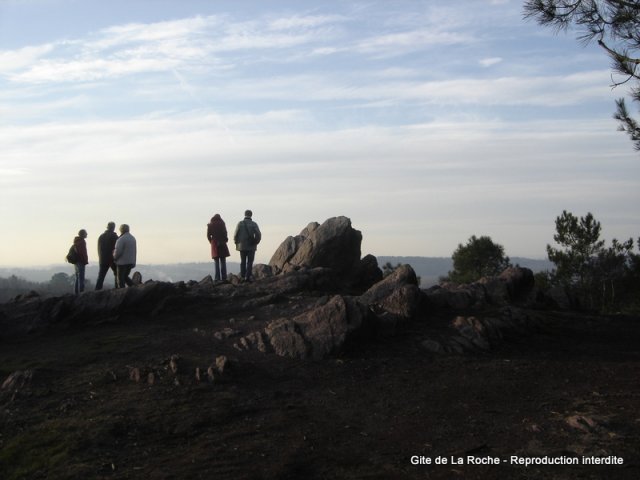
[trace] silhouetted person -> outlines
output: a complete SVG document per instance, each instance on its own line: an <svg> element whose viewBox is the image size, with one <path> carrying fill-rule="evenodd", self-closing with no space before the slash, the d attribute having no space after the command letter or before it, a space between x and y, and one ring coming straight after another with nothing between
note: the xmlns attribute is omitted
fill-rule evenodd
<svg viewBox="0 0 640 480"><path fill-rule="evenodd" d="M78 233L73 242L77 255L77 261L74 265L75 269L75 274L74 291L76 295L84 291L85 285L85 268L88 263L88 255L86 243L87 233L85 229L81 229Z"/></svg>
<svg viewBox="0 0 640 480"><path fill-rule="evenodd" d="M240 253L241 261L241 276L243 281L250 281L252 277L252 268L255 257L257 246L261 239L261 233L257 224L252 219L252 210L246 210L244 219L237 224L234 235L234 241L236 248Z"/></svg>
<svg viewBox="0 0 640 480"><path fill-rule="evenodd" d="M103 285L107 272L111 269L114 275L114 283L117 284L117 270L114 262L113 253L118 236L115 232L115 222L109 222L107 226L107 230L99 236L98 241L99 271L95 289L100 291L103 287Z"/></svg>
<svg viewBox="0 0 640 480"><path fill-rule="evenodd" d="M231 256L227 245L228 237L226 225L220 215L216 213L211 219L210 223L207 226L207 237L210 243L211 249L211 256L215 263L215 281L227 281L226 257Z"/></svg>
<svg viewBox="0 0 640 480"><path fill-rule="evenodd" d="M123 288L126 286L133 286L133 282L129 277L131 270L135 267L137 251L136 239L130 233L129 225L123 223L119 229L121 233L116 242L113 257L116 265L117 273L117 279L116 288Z"/></svg>

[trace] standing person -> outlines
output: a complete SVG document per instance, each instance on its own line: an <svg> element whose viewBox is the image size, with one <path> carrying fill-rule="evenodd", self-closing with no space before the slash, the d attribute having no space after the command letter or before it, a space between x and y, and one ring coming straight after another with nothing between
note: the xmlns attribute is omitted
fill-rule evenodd
<svg viewBox="0 0 640 480"><path fill-rule="evenodd" d="M117 279L116 288L125 288L125 285L129 286L133 286L133 282L129 277L131 270L135 267L137 250L136 239L130 233L130 227L126 224L122 224L119 229L121 234L117 239L113 253L113 257L116 265L117 273Z"/></svg>
<svg viewBox="0 0 640 480"><path fill-rule="evenodd" d="M257 246L261 239L261 233L257 224L252 219L252 210L246 210L244 219L237 224L234 235L234 241L236 248L240 253L241 259L241 276L243 281L250 281L252 277L252 268L255 257Z"/></svg>
<svg viewBox="0 0 640 480"><path fill-rule="evenodd" d="M227 281L226 259L230 254L227 244L228 240L226 225L220 215L216 213L211 219L210 223L207 226L207 237L211 246L211 255L215 263L215 281Z"/></svg>
<svg viewBox="0 0 640 480"><path fill-rule="evenodd" d="M77 254L77 261L74 265L75 271L74 294L78 294L84 291L85 285L85 268L88 263L88 255L86 243L87 231L82 228L74 239L73 244Z"/></svg>
<svg viewBox="0 0 640 480"><path fill-rule="evenodd" d="M109 222L107 226L107 230L98 237L99 275L96 282L95 290L101 290L103 287L103 283L107 273L110 269L113 271L115 283L117 284L117 272L113 257L113 253L118 236L115 232L115 222Z"/></svg>

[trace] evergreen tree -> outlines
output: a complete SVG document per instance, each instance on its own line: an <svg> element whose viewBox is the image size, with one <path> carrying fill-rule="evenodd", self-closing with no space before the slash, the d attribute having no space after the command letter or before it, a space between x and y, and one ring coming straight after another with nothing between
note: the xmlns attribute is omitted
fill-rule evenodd
<svg viewBox="0 0 640 480"><path fill-rule="evenodd" d="M527 0L524 7L525 18L535 18L539 24L552 27L558 30L566 30L571 27L581 30L579 39L585 43L595 40L612 60L612 68L616 76L612 77L613 87L629 83L632 87L631 94L633 101L640 103L640 72L638 68L640 61L640 2L636 0ZM628 133L636 149L640 151L640 126L629 113L624 98L616 100L617 108L614 118L619 121L619 129Z"/></svg>
<svg viewBox="0 0 640 480"><path fill-rule="evenodd" d="M555 220L556 232L553 238L562 248L555 248L550 245L546 247L549 260L556 265L556 277L564 286L576 286L580 289L586 289L592 272L595 258L602 250L604 246L604 241L600 239L601 225L590 212L584 217L578 218L566 210Z"/></svg>

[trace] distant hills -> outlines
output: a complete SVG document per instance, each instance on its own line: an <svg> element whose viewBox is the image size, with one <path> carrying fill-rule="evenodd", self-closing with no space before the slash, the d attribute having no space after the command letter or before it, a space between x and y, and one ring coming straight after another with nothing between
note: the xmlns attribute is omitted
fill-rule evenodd
<svg viewBox="0 0 640 480"><path fill-rule="evenodd" d="M208 275L213 275L213 262L206 263L190 263L139 265L134 269L141 272L144 281L151 279L161 281L173 282L195 280L200 280ZM388 262L394 266L398 264L410 264L421 279L421 287L428 287L438 283L439 278L446 275L454 267L451 257L386 256L377 256L380 268ZM55 273L62 272L73 275L73 266L65 264L59 264L46 267L34 268L0 268L0 277L7 278L13 275L26 280L36 282L48 282ZM512 257L510 262L530 269L536 272L553 269L553 264L547 260ZM87 268L86 274L87 278L94 281L98 273L98 266L91 263ZM228 273L239 273L239 263L236 262L227 262ZM106 286L111 286L111 280L108 276Z"/></svg>

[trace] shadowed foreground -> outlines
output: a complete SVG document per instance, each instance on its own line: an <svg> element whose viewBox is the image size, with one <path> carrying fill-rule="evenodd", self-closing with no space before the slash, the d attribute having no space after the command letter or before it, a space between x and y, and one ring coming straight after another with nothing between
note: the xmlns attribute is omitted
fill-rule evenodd
<svg viewBox="0 0 640 480"><path fill-rule="evenodd" d="M635 478L639 477L640 417L639 355L640 321L630 318L589 318L546 311L534 331L506 336L500 346L485 352L457 354L433 354L424 349L423 342L448 321L444 317L408 324L390 336L378 336L350 344L340 353L321 360L301 360L234 348L234 334L254 322L305 308L306 296L291 296L271 305L237 310L238 301L207 305L200 301L151 317L134 314L109 322L38 333L3 343L0 356L2 378L16 372L30 372L2 390L0 472L3 479L124 478L293 478ZM623 466L540 466L412 465L411 456L458 458L470 456L507 458L511 456L623 457ZM205 368L223 355L228 362L209 379Z"/></svg>

